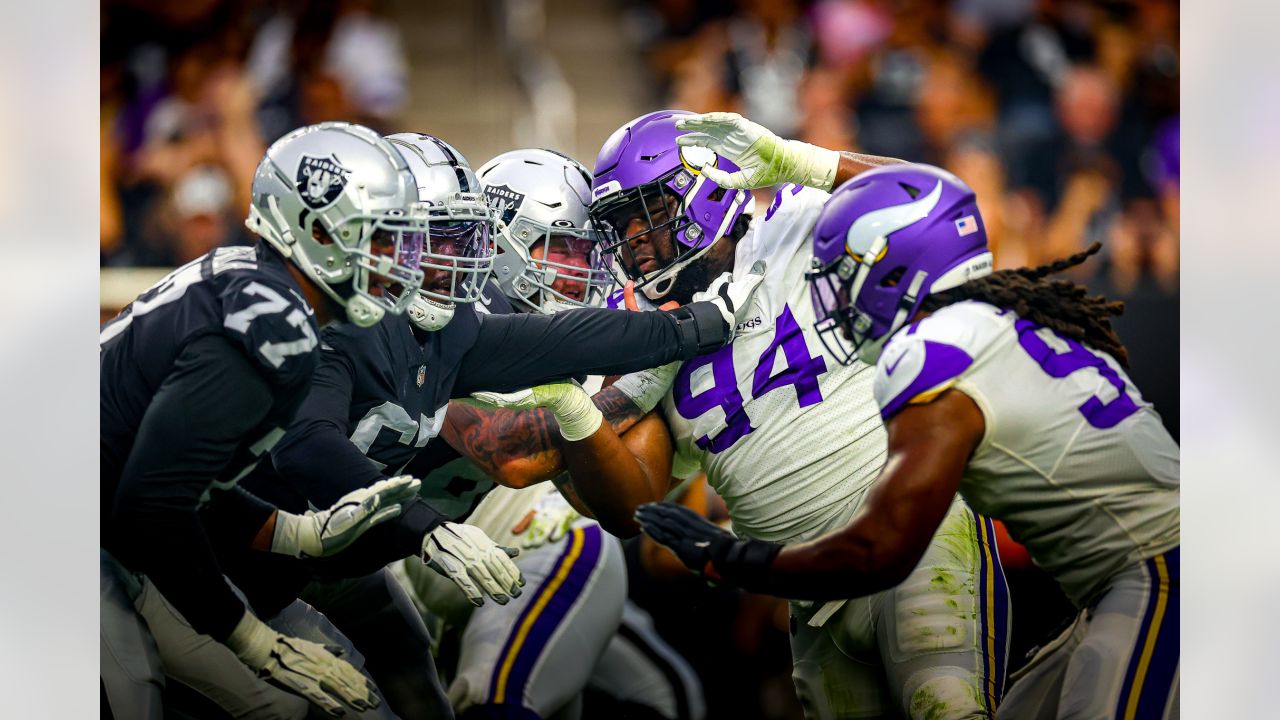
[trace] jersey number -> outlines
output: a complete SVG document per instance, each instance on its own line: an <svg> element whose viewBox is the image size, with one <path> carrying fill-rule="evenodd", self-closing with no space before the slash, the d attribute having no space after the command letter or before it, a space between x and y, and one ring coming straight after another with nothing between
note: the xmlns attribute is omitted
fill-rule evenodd
<svg viewBox="0 0 1280 720"><path fill-rule="evenodd" d="M1087 368L1093 368L1116 389L1117 397L1107 402L1094 395L1077 409L1089 424L1100 429L1111 428L1139 410L1138 406L1126 392L1126 385L1117 372L1101 358L1074 340L1054 335L1067 345L1068 350L1060 352L1052 347L1038 334L1039 326L1027 320L1018 320L1015 325L1021 347L1051 377L1060 379Z"/></svg>
<svg viewBox="0 0 1280 720"><path fill-rule="evenodd" d="M722 452L755 429L746 413L733 362L733 343L714 353L685 362L676 376L673 391L676 410L684 417L691 420L718 406L723 410L727 426L713 437L703 436L694 440L697 446L715 453ZM789 307L785 306L775 322L775 337L757 361L752 384L752 398L758 398L774 390L787 386L795 386L799 407L806 407L823 401L817 378L828 369L824 357L810 353L802 332ZM691 374L707 364L711 365L713 386L695 395L691 389ZM786 367L776 375L772 374L779 349L785 359Z"/></svg>
<svg viewBox="0 0 1280 720"><path fill-rule="evenodd" d="M420 448L426 445L428 441L438 435L443 423L443 409L430 419L422 414L420 422L411 418L406 410L392 401L388 401L380 405L370 409L357 425L351 436L351 442L377 466L380 471L388 465L373 458L370 454L383 429L388 429L399 444L407 447ZM373 454L383 455L382 451Z"/></svg>
<svg viewBox="0 0 1280 720"><path fill-rule="evenodd" d="M245 294L261 297L262 301L254 303L243 309L230 314L225 318L224 326L246 334L252 321L259 316L279 313L289 308L291 304L276 291L257 282L252 282L243 289ZM303 337L297 340L282 342L264 341L258 349L262 356L275 367L279 368L288 357L310 352L317 344L316 336L307 321L306 314L299 308L294 307L285 320L291 325L301 330Z"/></svg>

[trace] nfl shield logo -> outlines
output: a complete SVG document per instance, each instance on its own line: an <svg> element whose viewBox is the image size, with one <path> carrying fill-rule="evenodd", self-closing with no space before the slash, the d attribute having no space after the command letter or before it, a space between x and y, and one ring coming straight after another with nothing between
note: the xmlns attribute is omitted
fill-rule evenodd
<svg viewBox="0 0 1280 720"><path fill-rule="evenodd" d="M422 387L425 381L426 373L426 365L422 364L418 370L416 378L416 382L418 387Z"/></svg>

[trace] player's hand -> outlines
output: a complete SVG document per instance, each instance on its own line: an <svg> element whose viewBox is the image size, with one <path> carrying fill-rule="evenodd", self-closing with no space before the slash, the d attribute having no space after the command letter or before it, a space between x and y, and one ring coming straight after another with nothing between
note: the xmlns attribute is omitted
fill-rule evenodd
<svg viewBox="0 0 1280 720"><path fill-rule="evenodd" d="M566 380L549 383L510 393L477 392L464 401L484 407L526 410L542 406L551 410L558 424L562 436L568 441L578 441L590 436L600 428L604 420L602 412L597 408L591 398L576 382Z"/></svg>
<svg viewBox="0 0 1280 720"><path fill-rule="evenodd" d="M482 606L486 594L500 604L505 604L513 597L518 597L525 582L519 569L510 559L520 554L518 550L497 545L481 529L466 524L445 522L423 538L422 561L436 571L455 582L473 604Z"/></svg>
<svg viewBox="0 0 1280 720"><path fill-rule="evenodd" d="M657 542L671 549L686 567L715 581L726 582L754 591L776 592L776 588L769 587L766 582L771 565L782 548L780 544L734 536L685 506L669 502L643 504L635 511L634 518L644 531Z"/></svg>
<svg viewBox="0 0 1280 720"><path fill-rule="evenodd" d="M513 535L522 536L521 547L526 550L534 549L548 543L555 543L564 537L572 524L582 516L557 492L548 492L535 506L530 512L531 516L512 529Z"/></svg>
<svg viewBox="0 0 1280 720"><path fill-rule="evenodd" d="M346 548L368 529L399 515L403 504L417 496L421 481L403 474L351 492L339 499L331 508L321 511L309 511L302 515L278 511L271 548L272 552L299 557L320 557L332 555Z"/></svg>
<svg viewBox="0 0 1280 720"><path fill-rule="evenodd" d="M345 715L344 704L358 711L376 708L381 704L366 678L352 665L339 657L342 648L331 648L309 641L280 634L247 611L225 643L242 661L262 678L303 697L335 717Z"/></svg>
<svg viewBox="0 0 1280 720"><path fill-rule="evenodd" d="M637 312L643 312L636 299L635 292L635 283L631 280L627 280L623 287L624 307L627 310ZM681 306L678 302L671 300L657 307L660 310L672 310Z"/></svg>
<svg viewBox="0 0 1280 720"><path fill-rule="evenodd" d="M736 281L729 272L724 273L713 281L706 291L695 294L691 299L695 302L708 302L717 307L724 319L731 329L731 335L736 334L738 326L747 320L754 305L754 296L764 279L767 263L763 260L757 260L746 275Z"/></svg>
<svg viewBox="0 0 1280 720"><path fill-rule="evenodd" d="M681 146L706 148L730 160L741 169L731 174L714 167L704 166L701 171L704 177L722 187L736 189L747 189L767 187L789 182L829 191L834 181L840 158L838 152L798 141L782 139L766 128L735 113L715 112L679 119L676 124L677 129L689 132L676 138L676 143Z"/></svg>
<svg viewBox="0 0 1280 720"><path fill-rule="evenodd" d="M644 532L656 541L672 550L686 567L700 575L705 572L709 563L724 552L738 538L680 503L664 502L641 504L634 513L634 518Z"/></svg>

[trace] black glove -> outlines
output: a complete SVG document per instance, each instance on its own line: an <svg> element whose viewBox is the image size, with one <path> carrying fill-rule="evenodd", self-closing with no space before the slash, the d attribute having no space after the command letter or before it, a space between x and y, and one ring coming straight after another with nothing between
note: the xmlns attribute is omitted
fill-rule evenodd
<svg viewBox="0 0 1280 720"><path fill-rule="evenodd" d="M659 543L671 549L690 570L749 590L763 589L770 565L782 546L776 543L740 538L717 526L688 508L672 502L642 504L636 511L634 517L644 531Z"/></svg>

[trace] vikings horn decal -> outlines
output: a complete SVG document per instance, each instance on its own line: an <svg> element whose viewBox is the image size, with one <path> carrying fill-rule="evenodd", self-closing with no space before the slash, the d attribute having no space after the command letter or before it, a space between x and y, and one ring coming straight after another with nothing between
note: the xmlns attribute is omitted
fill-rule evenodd
<svg viewBox="0 0 1280 720"><path fill-rule="evenodd" d="M299 193L304 201L311 209L318 210L324 208L336 201L346 184L349 170L342 166L334 155L327 158L322 158L303 154L297 171L296 182Z"/></svg>

